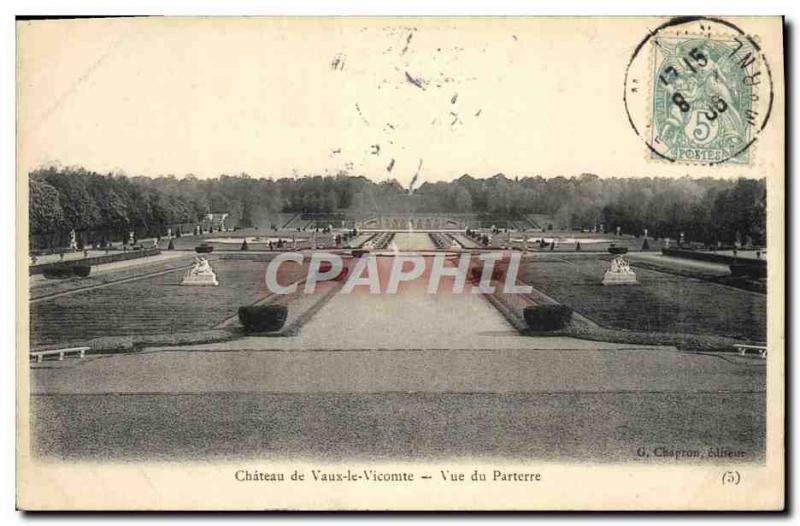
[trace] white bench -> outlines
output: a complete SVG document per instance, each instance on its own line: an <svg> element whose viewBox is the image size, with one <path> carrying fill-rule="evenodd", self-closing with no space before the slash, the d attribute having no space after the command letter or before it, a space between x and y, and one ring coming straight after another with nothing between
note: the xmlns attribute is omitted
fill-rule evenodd
<svg viewBox="0 0 800 526"><path fill-rule="evenodd" d="M69 348L41 351L34 351L30 352L30 358L38 363L42 362L45 356L58 355L60 362L68 354L78 354L80 358L84 358L86 351L91 349L88 347L77 347L73 348Z"/></svg>
<svg viewBox="0 0 800 526"><path fill-rule="evenodd" d="M767 354L767 347L765 346L754 345L742 344L734 344L733 347L737 349L738 353L743 356L750 352L757 352L761 358L766 358Z"/></svg>

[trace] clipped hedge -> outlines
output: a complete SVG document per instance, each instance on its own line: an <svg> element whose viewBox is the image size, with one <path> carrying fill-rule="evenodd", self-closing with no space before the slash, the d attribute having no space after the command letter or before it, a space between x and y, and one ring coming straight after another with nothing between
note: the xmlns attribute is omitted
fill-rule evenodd
<svg viewBox="0 0 800 526"><path fill-rule="evenodd" d="M82 265L97 265L146 257L162 254L158 248L151 248L133 251L119 251L115 253L82 259L78 261ZM29 266L29 275L43 274L50 269L57 268L62 268L71 264L64 262L55 262Z"/></svg>
<svg viewBox="0 0 800 526"><path fill-rule="evenodd" d="M492 270L491 276L490 280L502 282L506 279L508 264L507 260L501 260L496 262ZM484 270L483 266L474 265L470 268L468 274L468 282L474 285L479 285Z"/></svg>
<svg viewBox="0 0 800 526"><path fill-rule="evenodd" d="M74 275L80 277L87 277L90 275L92 266L88 265L76 265L72 267Z"/></svg>
<svg viewBox="0 0 800 526"><path fill-rule="evenodd" d="M343 266L343 267L336 276L332 278L334 282L335 281L342 281L346 279L348 275L349 271L347 266ZM332 264L327 261L321 261L319 267L319 274L331 272L332 268Z"/></svg>
<svg viewBox="0 0 800 526"><path fill-rule="evenodd" d="M44 269L42 273L46 279L65 279L73 277L74 273L72 267L64 265L65 266L55 266Z"/></svg>
<svg viewBox="0 0 800 526"><path fill-rule="evenodd" d="M744 262L732 263L728 266L733 277L745 277L757 279L763 279L767 278L767 269L766 265L754 262L750 262L742 261Z"/></svg>
<svg viewBox="0 0 800 526"><path fill-rule="evenodd" d="M205 243L202 244L195 247L195 252L198 253L209 253L213 252L214 248L214 247Z"/></svg>
<svg viewBox="0 0 800 526"><path fill-rule="evenodd" d="M544 304L542 305L533 305L525 307L523 311L524 318L530 330L540 332L556 331L561 330L566 326L571 319L572 313L572 309L568 306L557 304Z"/></svg>
<svg viewBox="0 0 800 526"><path fill-rule="evenodd" d="M288 308L284 305L252 305L240 307L238 311L239 320L248 332L272 332L280 330L285 324L288 314Z"/></svg>
<svg viewBox="0 0 800 526"><path fill-rule="evenodd" d="M617 255L626 254L628 251L627 247L620 247L612 246L608 248L608 252L613 255Z"/></svg>

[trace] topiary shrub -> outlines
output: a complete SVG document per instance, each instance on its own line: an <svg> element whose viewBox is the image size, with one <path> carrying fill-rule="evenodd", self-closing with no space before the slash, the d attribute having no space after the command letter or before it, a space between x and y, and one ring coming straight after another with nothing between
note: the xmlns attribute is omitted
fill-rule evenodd
<svg viewBox="0 0 800 526"><path fill-rule="evenodd" d="M64 279L69 278L74 276L74 273L71 267L65 266L57 266L43 269L43 274L45 278L50 279Z"/></svg>
<svg viewBox="0 0 800 526"><path fill-rule="evenodd" d="M72 267L73 272L75 276L82 277L87 277L90 275L92 266L88 265L77 265Z"/></svg>
<svg viewBox="0 0 800 526"><path fill-rule="evenodd" d="M580 251L581 250L581 246L580 242L577 242L576 245L575 249L576 251Z"/></svg>
<svg viewBox="0 0 800 526"><path fill-rule="evenodd" d="M650 248L647 237L646 239L645 237L642 247L642 250L649 250Z"/></svg>
<svg viewBox="0 0 800 526"><path fill-rule="evenodd" d="M280 330L285 324L288 314L288 308L284 305L252 305L240 307L238 311L239 320L248 332L272 332Z"/></svg>
<svg viewBox="0 0 800 526"><path fill-rule="evenodd" d="M762 279L767 277L767 266L761 262L764 260L756 262L743 262L731 263L729 266L731 274L736 277L745 277L753 279Z"/></svg>
<svg viewBox="0 0 800 526"><path fill-rule="evenodd" d="M242 244L240 250L245 251L249 250L249 248L246 239L244 239Z"/></svg>
<svg viewBox="0 0 800 526"><path fill-rule="evenodd" d="M175 248L174 244L173 239L170 239L169 242L167 249L170 250L175 250Z"/></svg>
<svg viewBox="0 0 800 526"><path fill-rule="evenodd" d="M541 332L555 331L563 329L570 320L572 313L572 309L567 306L559 304L545 304L543 305L534 305L526 307L523 312L524 317L528 326L532 331Z"/></svg>

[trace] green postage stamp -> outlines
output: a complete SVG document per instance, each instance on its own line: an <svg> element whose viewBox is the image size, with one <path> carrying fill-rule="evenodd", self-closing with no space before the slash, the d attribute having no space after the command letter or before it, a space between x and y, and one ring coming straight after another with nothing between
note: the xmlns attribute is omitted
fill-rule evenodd
<svg viewBox="0 0 800 526"><path fill-rule="evenodd" d="M754 153L752 147L770 117L773 97L771 71L756 39L729 22L712 18L694 17L674 19L651 31L636 48L626 72L625 103L631 125L648 146L650 159L682 163L711 165L725 162L744 165L750 164Z"/></svg>
<svg viewBox="0 0 800 526"><path fill-rule="evenodd" d="M665 145L667 155L683 161L749 163L750 151L747 147L751 141L756 118L753 108L753 96L757 94L757 84L740 81L741 77L755 61L750 43L736 38L708 38L686 35L687 36L661 37L654 41L654 71L651 126L652 142ZM658 152L651 151L651 157L662 157Z"/></svg>

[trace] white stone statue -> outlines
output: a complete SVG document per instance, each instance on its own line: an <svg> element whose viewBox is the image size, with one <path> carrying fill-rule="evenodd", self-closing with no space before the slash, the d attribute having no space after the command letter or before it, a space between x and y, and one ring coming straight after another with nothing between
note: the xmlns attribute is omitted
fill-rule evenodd
<svg viewBox="0 0 800 526"><path fill-rule="evenodd" d="M70 232L69 249L74 251L78 249L77 245L76 234L75 230L73 228Z"/></svg>
<svg viewBox="0 0 800 526"><path fill-rule="evenodd" d="M604 274L603 285L619 285L638 284L635 274L630 267L629 263L621 256L617 256L612 260L610 269Z"/></svg>
<svg viewBox="0 0 800 526"><path fill-rule="evenodd" d="M185 274L181 285L204 286L216 286L219 284L217 280L216 275L205 257L196 257L193 267Z"/></svg>

